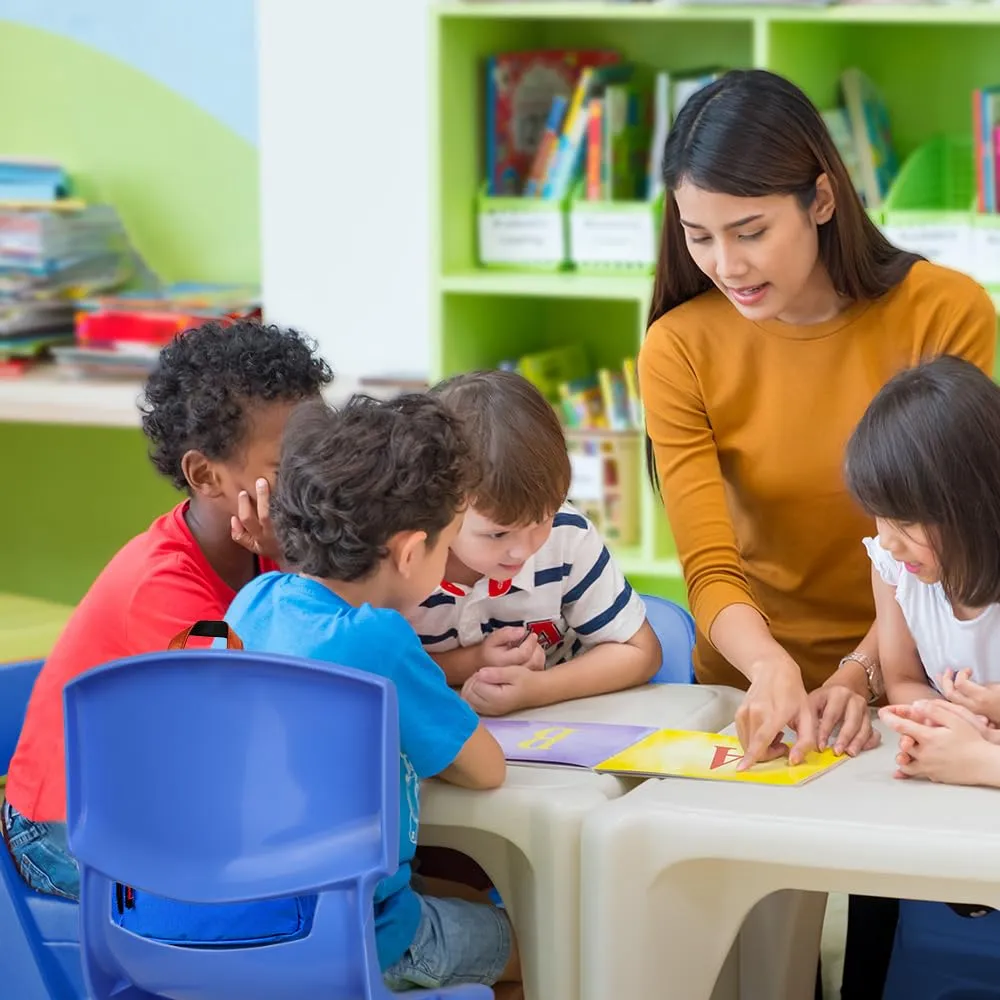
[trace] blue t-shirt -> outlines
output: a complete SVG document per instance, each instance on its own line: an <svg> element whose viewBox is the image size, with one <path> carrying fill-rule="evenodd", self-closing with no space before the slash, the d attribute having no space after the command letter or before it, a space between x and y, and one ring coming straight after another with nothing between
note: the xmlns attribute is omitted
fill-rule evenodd
<svg viewBox="0 0 1000 1000"><path fill-rule="evenodd" d="M436 775L450 766L479 723L476 714L448 685L442 671L423 649L414 631L398 612L369 606L353 607L320 583L296 575L271 572L256 578L237 595L225 617L249 650L279 653L330 662L387 677L396 685L400 736L400 839L398 872L378 885L375 895L375 933L380 964L383 971L400 959L415 937L420 917L419 901L410 886L412 860L417 842L419 819L419 780Z"/></svg>

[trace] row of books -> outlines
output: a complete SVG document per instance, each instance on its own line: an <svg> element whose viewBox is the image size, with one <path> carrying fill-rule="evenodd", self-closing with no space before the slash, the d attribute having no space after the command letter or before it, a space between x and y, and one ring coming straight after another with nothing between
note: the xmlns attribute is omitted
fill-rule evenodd
<svg viewBox="0 0 1000 1000"><path fill-rule="evenodd" d="M718 66L676 72L658 71L649 79L613 51L562 49L499 53L487 60L485 161L487 194L561 200L576 192L588 201L656 200L662 192L661 162L664 145L674 119L690 97L725 72ZM858 68L848 68L840 77L841 104L822 113L845 162L857 189L868 209L879 209L899 169L886 103L873 80ZM982 91L982 120L991 159L997 90Z"/></svg>
<svg viewBox="0 0 1000 1000"><path fill-rule="evenodd" d="M980 213L995 213L1000 211L1000 86L991 86L972 91L972 131L976 186L976 207Z"/></svg>
<svg viewBox="0 0 1000 1000"><path fill-rule="evenodd" d="M520 196L561 200L581 185L588 200L654 200L661 190L659 156L674 116L689 97L723 72L716 68L656 74L652 89L636 77L635 68L611 50L547 50L495 54L486 63L486 161L487 193L494 196Z"/></svg>
<svg viewBox="0 0 1000 1000"><path fill-rule="evenodd" d="M888 107L876 83L859 68L850 68L841 73L840 84L841 105L823 112L823 118L844 162L852 181L867 209L874 210L880 208L899 172L900 162L894 146Z"/></svg>
<svg viewBox="0 0 1000 1000"><path fill-rule="evenodd" d="M257 286L191 283L186 282L98 297L81 303L75 317L75 335L71 346L52 348L56 363L70 374L81 376L136 378L146 376L156 363L161 348L179 333L210 320L228 323L239 318L260 318L260 294Z"/></svg>
<svg viewBox="0 0 1000 1000"><path fill-rule="evenodd" d="M571 469L570 499L598 528L606 538L620 545L637 544L640 527L638 479L639 434L643 421L639 400L634 358L624 358L620 368L602 367L594 371L585 348L578 343L529 354L500 364L501 368L517 371L534 384L556 410L565 429Z"/></svg>
<svg viewBox="0 0 1000 1000"><path fill-rule="evenodd" d="M584 346L576 343L523 356L516 360L502 361L498 367L508 370L516 370L532 383L556 409L565 427L575 431L609 431L624 432L640 430L643 426L634 358L626 357L619 368L603 367L593 369Z"/></svg>

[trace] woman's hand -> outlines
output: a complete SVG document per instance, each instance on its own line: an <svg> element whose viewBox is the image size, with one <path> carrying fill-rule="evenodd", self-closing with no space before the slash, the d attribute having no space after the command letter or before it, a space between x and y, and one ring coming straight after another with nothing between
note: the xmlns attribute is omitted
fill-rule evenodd
<svg viewBox="0 0 1000 1000"><path fill-rule="evenodd" d="M818 722L817 729L817 749L822 750L828 746L836 729L836 737L833 744L834 752L839 755L846 753L852 757L864 750L872 749L880 744L881 736L873 727L868 705L868 690L867 679L862 669L858 669L859 678L848 673L850 666L846 664L822 686L811 693L809 699Z"/></svg>
<svg viewBox="0 0 1000 1000"><path fill-rule="evenodd" d="M744 749L744 756L737 768L743 771L757 762L775 759L787 752L782 740L783 730L788 726L795 730L797 738L789 753L790 764L800 763L808 752L816 746L816 729L813 710L803 684L800 668L790 657L784 655L774 660L762 662L755 666L751 685L736 715L735 722L738 736Z"/></svg>

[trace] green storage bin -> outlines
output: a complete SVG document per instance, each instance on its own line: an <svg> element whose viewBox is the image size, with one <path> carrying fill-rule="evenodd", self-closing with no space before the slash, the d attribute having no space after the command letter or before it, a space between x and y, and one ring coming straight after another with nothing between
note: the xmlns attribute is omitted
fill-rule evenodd
<svg viewBox="0 0 1000 1000"><path fill-rule="evenodd" d="M479 261L483 267L519 271L560 271L569 265L567 222L568 199L560 201L514 196L493 197L488 194L484 183L477 198L478 251Z"/></svg>
<svg viewBox="0 0 1000 1000"><path fill-rule="evenodd" d="M655 271L663 212L663 195L652 201L590 201L583 198L583 184L575 190L569 209L569 238L570 258L576 270L583 273L608 274L651 274Z"/></svg>
<svg viewBox="0 0 1000 1000"><path fill-rule="evenodd" d="M916 150L905 162L882 207L883 228L889 239L898 246L921 254L930 260L969 273L974 273L973 220L975 201L975 171L971 138L943 137L933 139Z"/></svg>

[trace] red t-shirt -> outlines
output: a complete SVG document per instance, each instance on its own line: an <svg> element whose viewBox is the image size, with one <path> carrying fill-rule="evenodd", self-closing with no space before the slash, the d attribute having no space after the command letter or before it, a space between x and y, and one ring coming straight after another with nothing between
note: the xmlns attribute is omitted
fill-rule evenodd
<svg viewBox="0 0 1000 1000"><path fill-rule="evenodd" d="M63 689L70 680L94 667L122 657L165 650L173 637L199 619L222 619L236 593L210 567L184 519L186 501L153 522L148 530L129 541L109 562L72 615L34 685L21 735L9 769L6 798L19 813L36 822L66 821L66 788ZM261 560L261 571L277 568L267 560Z"/></svg>

